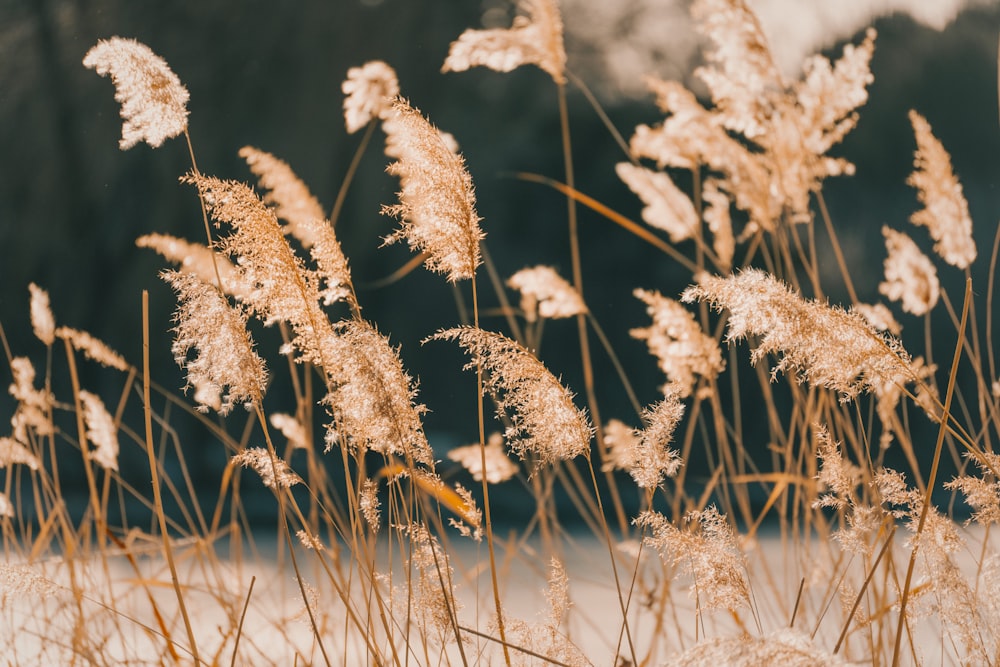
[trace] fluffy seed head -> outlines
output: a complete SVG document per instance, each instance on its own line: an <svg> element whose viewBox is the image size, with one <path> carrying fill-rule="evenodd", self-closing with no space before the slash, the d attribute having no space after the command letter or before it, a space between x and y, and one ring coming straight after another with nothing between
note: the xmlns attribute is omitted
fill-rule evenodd
<svg viewBox="0 0 1000 667"><path fill-rule="evenodd" d="M918 190L918 199L925 207L911 216L911 223L920 226L926 226L935 242L934 250L948 263L962 269L967 268L977 256L976 246L972 236L972 222L962 187L952 169L950 156L941 143L933 134L930 125L923 116L912 110L909 115L916 138L915 169L906 182Z"/></svg>
<svg viewBox="0 0 1000 667"><path fill-rule="evenodd" d="M588 454L592 429L585 413L575 407L572 395L546 367L529 351L503 335L472 327L459 327L438 332L428 340L456 340L474 358L465 368L474 369L480 363L488 379L484 386L497 403L499 413L510 412L511 425L505 434L511 449L523 459L534 455L540 465Z"/></svg>
<svg viewBox="0 0 1000 667"><path fill-rule="evenodd" d="M214 286L203 282L192 274L169 271L161 275L173 288L178 296L178 307L175 317L175 338L172 348L176 363L187 370L189 386L194 387L196 401L202 409L212 408L226 415L237 402L256 403L263 395L267 382L267 372L264 362L256 353L246 327L246 315L227 300ZM192 350L196 353L193 359L187 358Z"/></svg>
<svg viewBox="0 0 1000 667"><path fill-rule="evenodd" d="M697 285L686 289L681 298L687 302L706 300L715 310L729 310L727 341L754 336L760 341L750 357L754 363L769 354L781 355L771 374L792 371L797 380L839 391L845 401L863 392L880 393L885 385L902 385L915 379L910 358L898 340L876 330L860 314L803 298L769 274L756 269L748 269L725 278L706 277Z"/></svg>
<svg viewBox="0 0 1000 667"><path fill-rule="evenodd" d="M521 293L521 308L528 322L536 321L538 316L550 319L566 318L586 312L586 306L578 292L552 268L547 266L537 266L518 271L509 278L507 284Z"/></svg>
<svg viewBox="0 0 1000 667"><path fill-rule="evenodd" d="M452 44L441 71L464 71L476 66L483 66L496 71L507 72L527 64L534 64L550 75L557 84L564 84L566 56L563 40L563 24L556 0L518 0L517 5L522 14L517 17L510 29L466 30Z"/></svg>
<svg viewBox="0 0 1000 667"><path fill-rule="evenodd" d="M80 391L80 398L83 406L87 437L96 448L89 453L93 460L106 470L118 470L118 460L119 445L116 426L113 419L98 396L86 391Z"/></svg>
<svg viewBox="0 0 1000 667"><path fill-rule="evenodd" d="M30 298L30 318L35 336L48 346L52 345L55 339L55 320L50 308L49 296L47 292L33 283L29 283Z"/></svg>
<svg viewBox="0 0 1000 667"><path fill-rule="evenodd" d="M186 106L190 95L169 65L146 45L131 39L113 37L107 40L101 40L88 51L83 61L84 66L94 70L101 76L110 75L116 88L115 98L121 105L121 116L124 120L120 148L124 151L142 140L154 148L160 146L164 140L178 135L186 130L188 113Z"/></svg>
<svg viewBox="0 0 1000 667"><path fill-rule="evenodd" d="M636 289L633 294L648 305L647 311L653 320L651 327L631 329L630 334L633 338L646 341L650 352L657 358L660 369L667 375L668 383L664 388L665 393L671 389L683 397L690 396L699 377L714 379L724 367L719 347L715 340L704 333L692 314L676 301L662 296L659 292Z"/></svg>
<svg viewBox="0 0 1000 667"><path fill-rule="evenodd" d="M123 357L100 340L95 338L86 332L66 327L59 327L54 332L56 337L68 341L75 350L82 352L84 356L104 366L125 372L130 368Z"/></svg>
<svg viewBox="0 0 1000 667"><path fill-rule="evenodd" d="M415 251L427 253L426 265L429 270L445 274L450 282L472 278L481 260L479 244L484 235L480 228L471 178L466 169L462 157L452 151L442 139L437 129L404 100L396 100L391 115L382 123L387 139L386 154L396 159L386 170L400 179L399 204L383 207L383 212L400 220L400 229L385 239L387 244L405 239Z"/></svg>
<svg viewBox="0 0 1000 667"><path fill-rule="evenodd" d="M348 70L346 80L341 84L342 91L346 96L343 106L347 131L352 134L364 127L375 118L384 118L390 113L393 101L400 93L396 72L389 65L381 61L370 61L359 67L353 67Z"/></svg>
<svg viewBox="0 0 1000 667"><path fill-rule="evenodd" d="M652 227L668 232L671 243L677 243L693 237L698 228L699 220L698 215L690 198L677 187L667 173L654 171L626 162L617 163L615 169L618 176L642 201L645 205L641 213L643 220Z"/></svg>
<svg viewBox="0 0 1000 667"><path fill-rule="evenodd" d="M498 433L492 433L485 446L485 456L486 466L484 475L482 460L482 452L479 444L475 444L457 447L449 451L447 455L449 459L462 465L473 477L477 481L481 481L484 477L488 483L495 484L508 480L518 472L518 465L509 459L504 449L503 436Z"/></svg>
<svg viewBox="0 0 1000 667"><path fill-rule="evenodd" d="M940 285L934 265L919 249L915 242L907 235L885 226L882 229L888 255L884 261L885 280L879 285L879 292L891 300L901 301L903 310L919 316L928 313L937 303L940 292Z"/></svg>
<svg viewBox="0 0 1000 667"><path fill-rule="evenodd" d="M355 451L368 450L409 459L433 467L433 453L424 433L421 418L426 408L416 402L416 385L405 371L395 348L373 326L359 319L339 323L322 342L322 357L327 360L328 393L323 400L329 407L334 420L327 432L327 451L337 444L344 443Z"/></svg>
<svg viewBox="0 0 1000 667"><path fill-rule="evenodd" d="M250 446L231 458L232 463L246 467L253 468L261 478L265 486L272 489L285 488L301 483L301 478L290 469L285 461L269 453L267 449Z"/></svg>

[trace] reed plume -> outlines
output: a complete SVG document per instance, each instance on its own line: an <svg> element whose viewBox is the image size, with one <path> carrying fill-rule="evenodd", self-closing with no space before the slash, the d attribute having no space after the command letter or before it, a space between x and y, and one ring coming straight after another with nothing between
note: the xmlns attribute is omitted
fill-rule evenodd
<svg viewBox="0 0 1000 667"><path fill-rule="evenodd" d="M464 71L476 66L483 66L501 72L507 72L526 64L534 64L551 76L556 83L562 85L565 81L566 54L563 42L563 26L557 0L518 0L517 7L521 13L515 18L512 26L508 29L466 30L451 44L448 55L442 67L442 71Z"/></svg>
<svg viewBox="0 0 1000 667"><path fill-rule="evenodd" d="M288 223L287 231L307 249L315 263L317 272L323 283L320 295L326 306L339 301L353 301L353 290L348 263L332 226L326 218L321 205L287 163L266 152L247 146L239 152L258 179L259 185L267 191L262 203L273 206L275 215Z"/></svg>
<svg viewBox="0 0 1000 667"><path fill-rule="evenodd" d="M690 396L699 377L712 380L724 369L720 348L715 340L704 333L692 314L676 301L662 296L659 292L636 289L632 294L647 305L647 312L653 320L650 327L632 329L629 334L634 338L645 341L651 354L656 357L660 369L666 374L668 382L663 388L665 393L675 392L682 398Z"/></svg>
<svg viewBox="0 0 1000 667"><path fill-rule="evenodd" d="M108 412L103 402L98 396L86 391L80 391L80 398L84 413L84 419L87 427L86 434L89 441L95 445L95 449L88 455L103 468L110 471L118 471L118 464L119 444L116 425L113 418Z"/></svg>
<svg viewBox="0 0 1000 667"><path fill-rule="evenodd" d="M962 269L967 268L978 254L972 234L972 222L962 187L952 169L950 156L939 140L934 135L931 127L925 118L911 109L909 116L916 138L915 169L906 183L917 189L918 199L925 207L914 213L910 219L913 224L926 227L935 242L934 249L947 263Z"/></svg>
<svg viewBox="0 0 1000 667"><path fill-rule="evenodd" d="M33 283L29 283L30 299L30 317L33 331L36 337L47 346L51 346L55 340L55 320L51 310L48 292Z"/></svg>
<svg viewBox="0 0 1000 667"><path fill-rule="evenodd" d="M918 316L928 313L936 304L940 295L940 285L934 265L919 249L915 242L905 234L884 226L882 230L888 255L884 261L885 280L879 285L879 292L891 300L900 302L903 310Z"/></svg>
<svg viewBox="0 0 1000 667"><path fill-rule="evenodd" d="M497 484L507 480L514 476L519 470L517 464L510 460L505 451L503 436L499 433L491 433L482 452L479 444L466 445L450 449L447 455L448 459L457 462L471 474L474 480L481 481L485 478L486 482L490 484ZM485 459L485 469L482 467Z"/></svg>
<svg viewBox="0 0 1000 667"><path fill-rule="evenodd" d="M239 307L235 307L212 285L191 274L167 270L162 276L173 288L178 296L178 306L175 318L175 338L172 349L176 363L187 371L188 385L194 388L194 399L203 410L210 408L226 415L236 403L254 404L260 401L265 391L268 377L264 361L257 355L246 327L247 316ZM195 354L193 359L187 358L192 350Z"/></svg>
<svg viewBox="0 0 1000 667"><path fill-rule="evenodd" d="M437 129L404 100L397 99L389 116L382 124L387 137L386 154L397 160L387 167L387 172L400 178L399 204L383 207L383 213L398 218L401 228L384 240L387 244L406 239L413 250L426 253L426 265L429 270L444 274L450 282L472 278L481 260L479 244L484 235L480 228L471 178L466 169L462 157L452 151L442 139Z"/></svg>
<svg viewBox="0 0 1000 667"><path fill-rule="evenodd" d="M223 293L241 299L247 296L249 288L242 281L238 270L229 259L203 244L198 244L168 235L154 233L141 236L136 239L136 246L153 250L169 261L177 265L180 270L197 276L202 282L215 284L220 279Z"/></svg>
<svg viewBox="0 0 1000 667"><path fill-rule="evenodd" d="M729 310L727 341L753 336L758 342L751 355L754 364L769 354L780 355L772 370L772 378L780 372L792 372L796 380L839 391L846 401L862 392L881 393L886 385L900 386L917 379L909 356L898 340L876 330L859 314L803 298L772 276L758 269L746 269L727 278L706 277L697 285L687 288L681 297L684 302L706 301L716 310Z"/></svg>
<svg viewBox="0 0 1000 667"><path fill-rule="evenodd" d="M550 266L537 266L523 269L510 276L507 282L508 286L519 291L521 295L520 307L527 321L534 322L540 317L548 319L558 319L570 317L588 312L586 306L578 292Z"/></svg>
<svg viewBox="0 0 1000 667"><path fill-rule="evenodd" d="M110 75L116 88L115 98L121 105L121 116L124 120L119 148L125 150L143 140L155 149L165 141L186 131L187 127L189 93L165 61L144 44L131 39L113 37L107 40L101 40L86 53L83 62L84 66L94 70L101 76Z"/></svg>
<svg viewBox="0 0 1000 667"><path fill-rule="evenodd" d="M480 364L486 375L485 388L496 401L499 416L510 414L511 424L504 435L513 451L524 460L535 457L539 465L589 454L592 429L585 413L573 405L573 396L537 358L517 343L500 334L471 327L459 327L438 332L427 340L455 340L474 358L465 368L474 369Z"/></svg>
<svg viewBox="0 0 1000 667"><path fill-rule="evenodd" d="M341 86L342 92L346 95L343 105L344 114L347 131L352 134L364 127L375 118L385 119L391 114L393 103L400 93L396 72L385 61L369 61L360 67L353 67L348 70L346 79Z"/></svg>

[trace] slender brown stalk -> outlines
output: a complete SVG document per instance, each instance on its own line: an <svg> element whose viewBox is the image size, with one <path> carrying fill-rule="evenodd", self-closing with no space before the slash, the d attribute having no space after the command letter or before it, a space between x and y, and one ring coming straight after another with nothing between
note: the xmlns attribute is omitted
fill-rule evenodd
<svg viewBox="0 0 1000 667"><path fill-rule="evenodd" d="M171 579L187 634L191 652L195 663L200 663L196 641L182 592L173 555L172 547L161 498L157 457L154 449L152 429L152 410L150 400L150 373L149 352L150 348L148 291L143 289L142 296L143 367L143 399L145 423L145 441L151 474L156 517L159 523L164 552L171 575Z"/></svg>
<svg viewBox="0 0 1000 667"><path fill-rule="evenodd" d="M972 300L972 279L967 277L961 321L958 330L957 341L949 376L936 444L921 511L906 573L903 589L900 600L899 620L895 636L891 667L896 667L899 663L901 642L906 616L906 608L909 597L919 543L931 505L931 498L943 449L943 445L947 431L946 425L951 418L951 405L955 390L958 368L962 355L965 332Z"/></svg>

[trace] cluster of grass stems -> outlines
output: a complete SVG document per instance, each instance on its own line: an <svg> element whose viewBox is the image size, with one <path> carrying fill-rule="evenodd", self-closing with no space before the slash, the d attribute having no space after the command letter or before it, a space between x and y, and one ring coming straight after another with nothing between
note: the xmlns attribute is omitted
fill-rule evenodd
<svg viewBox="0 0 1000 667"><path fill-rule="evenodd" d="M228 416L195 409L190 396L158 386L150 376L149 347L162 339L143 293L143 358L104 370L122 390L104 398L123 451L143 452L150 474L129 479L94 455L100 437L86 419L78 364L93 364L73 331L48 336L36 400L18 394L19 436L3 439L3 559L0 563L0 661L4 664L618 664L622 665L735 663L828 664L995 663L1000 661L1000 566L990 523L1000 516L992 440L1000 429L991 317L997 244L989 255L989 285L967 285L924 317L924 369L899 382L900 405L878 416L872 387L850 390L815 378L809 357L771 371L796 343L782 341L747 359L771 332L755 330L727 337L728 305L712 294L689 296L691 316L723 352L725 370L697 374L681 396L668 381L663 397L636 397L599 324L584 306L560 324L515 301L489 261L488 243L474 228L467 262L433 264L440 249L407 238L418 253L401 275L425 262L456 285L460 317L425 346L445 346L454 339L473 354L465 391L478 397L478 415L456 414L455 432L478 431L479 467L488 470L487 441L495 428L520 435L518 472L509 480L475 482L459 465L432 460L408 442L371 442L349 431L348 417L328 396L351 384L325 367L332 347L295 343L323 327L288 321L257 303L240 312L272 321L295 354L274 355L273 368L287 374L304 443L278 436L262 388L251 389ZM855 306L857 290L818 185L812 191L807 221L786 205L769 227L748 225L728 266L699 222L689 239L678 243L575 189L566 88L579 83L556 58L535 63L552 75L561 115L564 174L521 177L566 195L571 289L585 301L584 278L577 233L577 209L586 206L690 272L692 285L709 275L746 277L754 266L825 308L818 245L827 243ZM521 399L527 380L504 377L509 361L478 332L501 329L516 354L540 350L544 329L574 326L583 378L579 401L587 439L581 452L550 451L551 434L524 432L550 421L543 391ZM197 421L229 459L211 505L196 487L169 420L180 413ZM311 303L298 306L338 336L377 334L346 276L339 302L325 309ZM675 454L676 466L665 465L641 487L627 464L616 470L609 416L646 430L626 430L644 456ZM198 170L185 118L180 129L191 150L191 181L203 200L205 243L224 252L225 195ZM527 495L535 509L505 535L494 529L489 496L505 492ZM254 523L240 490L262 480L271 488L278 519L274 535ZM604 415L598 402L602 382L630 395L634 415ZM932 366L931 316L948 321L954 354ZM689 197L700 220L705 213L704 182L713 165L691 164ZM59 473L81 468L86 476L85 508L64 492ZM657 400L682 406L665 437L654 439ZM905 368L918 368L884 335L871 333L877 347ZM304 300L316 271L303 259L290 265ZM963 527L951 517L969 490L976 520ZM619 373L597 378L591 355L609 355ZM747 420L766 422L766 442L744 438ZM52 397L53 374L68 373L72 393ZM369 409L398 410L376 385ZM370 150L379 119L371 117L357 151ZM691 480L685 461L704 459L709 475ZM305 258L307 248L290 238L278 252ZM964 487L938 474L943 462L961 471ZM534 29L543 24L545 2L528 3ZM897 477L885 467L888 452L910 466ZM214 286L236 304L217 265ZM142 423L126 424L131 405L141 407ZM950 491L952 500L944 513L931 503ZM341 196L326 224L351 224L338 219ZM480 324L486 300L497 317ZM4 349L13 374L20 353ZM765 408L747 415L744 396ZM418 113L398 100L395 114ZM640 161L623 143L625 162ZM406 201L392 214L407 220ZM400 425L386 433L413 436ZM496 426L487 416L499 404Z"/></svg>

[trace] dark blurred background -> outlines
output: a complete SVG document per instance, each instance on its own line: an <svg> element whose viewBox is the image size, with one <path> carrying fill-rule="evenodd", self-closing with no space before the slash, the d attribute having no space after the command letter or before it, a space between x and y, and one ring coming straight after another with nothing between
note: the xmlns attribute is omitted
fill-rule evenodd
<svg viewBox="0 0 1000 667"><path fill-rule="evenodd" d="M44 348L30 333L27 284L33 281L50 291L57 323L87 330L141 365L140 291L150 290L153 375L163 385L180 389L184 380L169 354L173 293L156 277L165 262L133 244L140 234L160 232L202 241L202 224L194 191L176 180L191 167L183 139L170 140L155 151L143 143L124 153L117 148L121 125L112 83L80 65L85 52L101 38L119 35L143 41L166 60L190 92L190 132L201 171L223 178L251 179L236 151L248 143L286 160L329 210L360 139L344 131L340 85L349 67L380 58L396 68L404 96L459 142L474 180L489 249L502 275L542 262L570 276L564 199L552 190L510 177L522 170L563 178L556 95L549 76L530 66L505 75L481 69L455 74L439 73L450 42L469 26L509 25L514 7L500 0L355 0L269 1L0 0L0 318L13 354L29 356L44 369ZM989 257L1000 208L1000 127L998 123L997 58L1000 5L979 2L928 18L926 8L889 14L824 17L825 3L790 3L803 18L794 26L778 2L763 3L775 48L789 63L816 49L837 58L845 40L857 43L867 24L879 29L873 66L875 77L859 126L834 153L858 164L856 177L828 181L827 200L862 299L876 302L884 254L881 225L907 230L929 252L927 234L906 222L918 204L906 181L915 145L906 112L913 107L927 118L952 157L970 205L980 254L973 271L978 297L985 297ZM377 131L349 191L337 230L353 271L364 313L400 347L404 365L420 382L428 435L439 451L476 439L474 376L460 371L463 355L445 343L419 344L421 338L459 321L450 285L421 269L386 288L365 288L403 265L411 256L405 247L378 248L395 223L378 213L381 204L395 202L396 182L385 174L382 135ZM639 82L646 72L688 79L700 59L683 2L566 0L568 66L591 86L611 120L627 139L636 123L656 123L659 115ZM648 324L643 305L630 295L635 286L677 295L691 278L666 257L590 211L580 210L586 300L623 359L642 403L654 402L663 379L642 343L628 337L628 329ZM570 86L570 112L579 190L638 220L640 204L616 178L612 166L624 156L582 94ZM541 356L584 400L574 322L547 324ZM182 441L197 483L213 490L227 453L193 423ZM595 350L603 416L638 424L604 354ZM124 384L118 374L85 365L83 383L113 405ZM149 484L143 451L123 442L122 475L137 485ZM283 375L273 330L253 332L277 376ZM279 380L265 400L269 413L293 409L289 390ZM938 261L942 281L960 303L962 273ZM922 346L922 320L896 312L905 329ZM833 301L844 299L831 256L827 284ZM6 395L0 402L0 422L13 413ZM951 342L944 326L940 359L946 359ZM504 321L487 315L483 326L501 330ZM66 364L57 356L53 366L57 384ZM482 281L486 309L497 305ZM231 418L236 433L246 416Z"/></svg>

